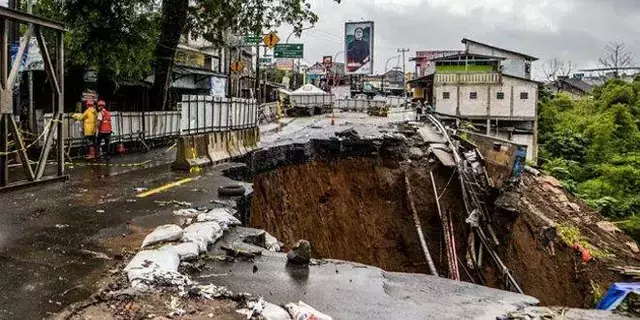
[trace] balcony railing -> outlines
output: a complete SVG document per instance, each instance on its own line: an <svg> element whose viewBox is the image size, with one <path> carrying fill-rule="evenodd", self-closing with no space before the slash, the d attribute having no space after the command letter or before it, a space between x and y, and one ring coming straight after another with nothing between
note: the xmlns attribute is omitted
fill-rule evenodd
<svg viewBox="0 0 640 320"><path fill-rule="evenodd" d="M482 73L435 73L435 83L444 84L488 84L486 83L494 84L501 83L502 79L501 73L495 72L486 72Z"/></svg>

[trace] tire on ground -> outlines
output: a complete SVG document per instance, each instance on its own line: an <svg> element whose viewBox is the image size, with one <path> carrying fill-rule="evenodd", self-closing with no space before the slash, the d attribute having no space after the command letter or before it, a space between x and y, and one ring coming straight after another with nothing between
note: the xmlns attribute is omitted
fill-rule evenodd
<svg viewBox="0 0 640 320"><path fill-rule="evenodd" d="M218 191L218 195L221 196L242 196L244 195L246 191L245 187L244 187L240 185L233 185L229 186L224 186L219 188Z"/></svg>

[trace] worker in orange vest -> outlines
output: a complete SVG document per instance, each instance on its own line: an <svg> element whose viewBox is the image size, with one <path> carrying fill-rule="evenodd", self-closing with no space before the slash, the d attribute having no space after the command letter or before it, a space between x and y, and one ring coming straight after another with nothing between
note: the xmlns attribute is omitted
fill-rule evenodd
<svg viewBox="0 0 640 320"><path fill-rule="evenodd" d="M104 152L101 151L101 155L104 159L109 157L109 152L110 140L112 132L112 120L111 113L107 110L105 101L99 99L98 104L98 128L97 145L99 149L103 140L105 141L105 145Z"/></svg>
<svg viewBox="0 0 640 320"><path fill-rule="evenodd" d="M89 99L85 102L86 108L85 112L81 114L79 113L72 116L76 121L84 121L84 127L83 131L84 137L84 142L88 147L88 152L87 159L95 159L96 154L95 145L96 136L97 112L94 105L94 100Z"/></svg>

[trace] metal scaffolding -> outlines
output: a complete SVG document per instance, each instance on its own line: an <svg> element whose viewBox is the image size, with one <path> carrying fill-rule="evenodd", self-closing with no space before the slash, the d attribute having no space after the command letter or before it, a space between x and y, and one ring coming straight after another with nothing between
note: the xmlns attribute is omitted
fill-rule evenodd
<svg viewBox="0 0 640 320"><path fill-rule="evenodd" d="M64 35L66 28L64 24L54 21L11 9L0 7L0 41L2 50L0 52L0 191L12 188L40 183L55 180L66 179L64 167L64 139L62 139L62 117L64 110ZM48 81L53 92L52 103L54 116L44 132L44 140L37 162L31 162L28 157L27 148L13 115L13 88L20 71L20 66L28 44L32 36L36 37L44 63L44 68L48 76ZM9 55L9 31L14 24L23 24L27 26L16 55L12 64ZM49 176L44 176L48 157L54 143L54 136L56 144L57 174ZM10 179L9 157L18 154L21 165L24 170L24 177L19 176L15 179ZM55 35L55 61L51 56L43 33L46 29L50 31ZM10 149L10 137L14 147Z"/></svg>

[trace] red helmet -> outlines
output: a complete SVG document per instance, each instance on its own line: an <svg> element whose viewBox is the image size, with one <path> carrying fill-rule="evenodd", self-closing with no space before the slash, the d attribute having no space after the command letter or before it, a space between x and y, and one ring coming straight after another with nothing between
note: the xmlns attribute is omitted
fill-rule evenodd
<svg viewBox="0 0 640 320"><path fill-rule="evenodd" d="M99 106L106 106L106 102L103 100L99 100L97 104Z"/></svg>

